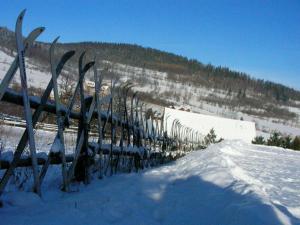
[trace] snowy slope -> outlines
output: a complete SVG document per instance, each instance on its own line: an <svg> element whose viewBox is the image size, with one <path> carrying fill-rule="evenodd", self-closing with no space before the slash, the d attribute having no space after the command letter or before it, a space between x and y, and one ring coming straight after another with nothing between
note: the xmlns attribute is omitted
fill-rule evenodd
<svg viewBox="0 0 300 225"><path fill-rule="evenodd" d="M235 139L242 140L249 143L255 138L256 134L255 127L255 123L247 121L236 120L218 117L216 116L206 115L178 110L169 108L165 108L165 120L167 120L167 128L168 134L171 134L172 124L175 119L178 119L182 125L193 129L197 131L204 135L208 134L213 127L217 136L217 138L221 138L230 140Z"/></svg>
<svg viewBox="0 0 300 225"><path fill-rule="evenodd" d="M238 141L226 141L212 146L206 150L194 152L175 162L137 174L120 175L105 179L101 181L95 180L88 186L79 186L80 191L68 194L57 191L57 181L53 178L57 168L52 167L52 173L46 177L47 184L43 186L45 195L41 201L34 194L21 192L9 192L4 194L5 206L0 211L0 224L18 225L53 224L149 224L190 224L230 225L296 224L300 224L300 152L271 147L257 146Z"/></svg>
<svg viewBox="0 0 300 225"><path fill-rule="evenodd" d="M47 72L40 71L38 67L34 65L26 58L26 69L28 80L28 87L43 88L43 89L48 86L47 85L51 78L51 74ZM0 50L0 81L2 80L9 68L14 59L13 57ZM19 70L17 70L16 75L15 73L14 79L16 82L20 84L20 79Z"/></svg>

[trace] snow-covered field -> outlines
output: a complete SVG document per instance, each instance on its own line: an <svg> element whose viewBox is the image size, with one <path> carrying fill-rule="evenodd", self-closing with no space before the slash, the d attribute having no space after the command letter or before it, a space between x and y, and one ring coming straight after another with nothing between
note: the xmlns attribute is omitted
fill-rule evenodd
<svg viewBox="0 0 300 225"><path fill-rule="evenodd" d="M93 180L89 186L78 186L79 192L63 193L58 191L58 180L53 178L59 174L58 168L52 167L51 172L47 175L43 189L44 194L41 200L32 193L14 191L4 193L4 206L0 211L0 224L14 225L55 224L137 224L202 224L217 225L234 224L241 225L300 224L300 152L293 151L275 147L258 146L239 141L224 141L203 151L196 151L172 163L136 174L123 174L100 180Z"/></svg>
<svg viewBox="0 0 300 225"><path fill-rule="evenodd" d="M167 130L170 135L172 128L172 124L176 119L180 121L181 124L185 126L193 129L204 135L209 133L211 129L214 129L216 135L218 139L221 138L228 140L232 140L236 139L246 141L244 142L250 143L256 136L255 123L247 121L236 120L219 117L215 116L207 115L196 113L188 112L180 110L168 108L164 108L164 117L165 115L164 121L167 121Z"/></svg>

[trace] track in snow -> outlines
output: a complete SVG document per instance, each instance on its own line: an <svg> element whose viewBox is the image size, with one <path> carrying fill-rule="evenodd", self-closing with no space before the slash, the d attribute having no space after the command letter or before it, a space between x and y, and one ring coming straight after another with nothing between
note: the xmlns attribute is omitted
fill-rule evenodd
<svg viewBox="0 0 300 225"><path fill-rule="evenodd" d="M46 184L42 187L48 189L42 201L33 194L13 191L4 194L5 207L0 210L0 224L109 224L218 224L300 224L300 152L292 151L274 147L257 146L238 141L222 141L224 142L211 146L207 150L194 152L175 162L137 174L120 175L99 181L94 180L90 186L79 186L80 192L66 194L56 191L57 181L52 179L56 171L56 167L52 167L52 171L46 178Z"/></svg>

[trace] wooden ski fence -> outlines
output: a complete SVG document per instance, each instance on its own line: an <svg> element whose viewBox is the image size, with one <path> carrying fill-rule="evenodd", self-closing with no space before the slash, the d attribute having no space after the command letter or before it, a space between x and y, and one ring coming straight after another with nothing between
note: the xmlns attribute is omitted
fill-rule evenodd
<svg viewBox="0 0 300 225"><path fill-rule="evenodd" d="M101 178L106 175L111 175L119 171L132 171L159 164L181 157L198 146L201 140L201 136L193 130L184 126L175 120L172 124L172 131L168 133L166 127L167 125L163 115L158 115L151 109L146 109L136 93L130 94L129 90L134 86L130 83L120 83L115 80L111 80L110 91L104 96L100 95L100 91L103 84L101 74L98 74L97 59L84 63L85 52L81 53L78 60L78 81L67 104L62 104L59 93L57 80L65 64L75 55L75 51L68 51L59 58L54 57L58 37L53 42L49 51L51 72L52 76L42 96L28 96L26 67L24 58L27 50L31 47L37 37L44 31L43 27L35 29L25 39L19 40L22 35L22 23L25 12L24 10L17 19L15 32L17 41L17 56L2 80L0 86L0 100L23 107L25 118L22 122L25 129L13 154L13 158L8 160L0 159L0 170L6 170L0 181L0 196L4 191L13 172L16 167L32 167L34 182L33 189L37 194L41 195L40 187L47 172L50 164L57 164L61 166L63 180L62 191L69 191L70 183L75 180L89 183L91 176L95 173ZM33 133L42 117L43 112L54 115L56 119L55 131L56 135L49 152L42 154L37 154L35 146L35 138ZM64 136L69 134L65 131L71 126L76 126L77 138L73 155L65 153ZM95 89L93 96L87 96L83 84L87 71L93 69ZM21 93L8 87L19 67L22 86ZM27 145L31 154L25 157L23 153ZM98 140L93 142L88 141L92 134ZM51 90L54 94L54 100L50 100Z"/></svg>

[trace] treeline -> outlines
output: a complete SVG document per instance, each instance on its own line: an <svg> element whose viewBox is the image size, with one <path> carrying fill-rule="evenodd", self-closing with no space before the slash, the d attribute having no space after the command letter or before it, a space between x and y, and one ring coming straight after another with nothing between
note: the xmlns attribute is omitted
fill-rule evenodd
<svg viewBox="0 0 300 225"><path fill-rule="evenodd" d="M266 145L271 146L275 146L290 149L296 150L300 150L300 136L296 136L293 138L290 136L285 136L283 135L279 132L273 132L269 138L270 139L265 140L264 137L260 136L255 137L255 139L251 142L254 144Z"/></svg>
<svg viewBox="0 0 300 225"><path fill-rule="evenodd" d="M116 43L90 42L82 42L78 43L61 43L57 49L61 52L55 52L58 54L71 49L77 50L77 55L85 49L87 52L87 60L92 60L96 54L98 60L105 60L150 69L168 72L168 78L176 80L185 83L192 83L196 85L225 90L230 94L234 92L241 101L249 94L255 95L268 101L287 103L291 100L295 100L300 101L300 92L292 88L276 83L259 79L255 79L244 73L230 70L229 68L219 66L217 67L210 64L204 64L196 60L151 48L145 48L137 45ZM44 62L48 64L48 53L49 43L36 42L32 49L29 52L29 56L36 60ZM12 50L15 49L15 44L14 33L7 29L0 27L0 46L5 47ZM76 64L76 57L74 57L72 63Z"/></svg>
<svg viewBox="0 0 300 225"><path fill-rule="evenodd" d="M225 67L216 67L210 64L206 65L196 60L191 59L151 48L144 48L138 45L122 44L117 44L94 42L84 42L80 43L69 43L61 45L68 50L73 49L80 50L87 49L90 53L91 60L94 54L101 60L106 60L134 66L166 72L169 74L168 78L173 79L182 83L192 83L196 85L212 88L222 89L230 93L234 92L237 93L237 97L246 97L247 93L253 94L258 94L266 99L286 103L290 100L300 100L300 92L296 90L277 83L272 82L261 79L255 79L244 73L233 71Z"/></svg>

